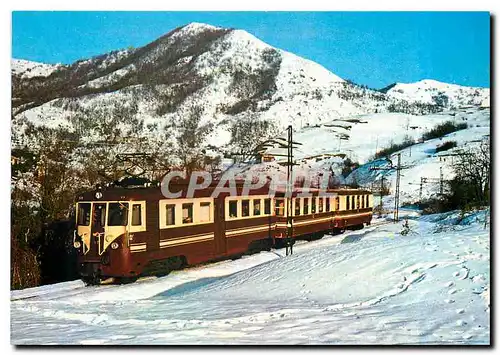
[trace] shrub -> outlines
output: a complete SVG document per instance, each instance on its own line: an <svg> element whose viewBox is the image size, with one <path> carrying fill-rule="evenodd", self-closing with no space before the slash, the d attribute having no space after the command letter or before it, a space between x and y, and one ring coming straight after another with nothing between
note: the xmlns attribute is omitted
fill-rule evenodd
<svg viewBox="0 0 500 355"><path fill-rule="evenodd" d="M414 144L414 140L410 137L406 136L401 144L396 144L392 142L390 146L382 149L375 154L374 159L379 159L390 155L393 153L408 147Z"/></svg>
<svg viewBox="0 0 500 355"><path fill-rule="evenodd" d="M359 163L357 162L353 162L350 158L346 158L343 162L344 166L343 164L341 175L345 178L353 171L357 169L359 167Z"/></svg>
<svg viewBox="0 0 500 355"><path fill-rule="evenodd" d="M445 151L450 149L453 148L457 147L457 145L456 141L447 141L442 144L437 146L436 149L436 153L441 151Z"/></svg>
<svg viewBox="0 0 500 355"><path fill-rule="evenodd" d="M444 123L439 125L427 132L423 134L422 139L426 140L443 137L444 135L460 130L468 128L466 123L458 123L458 124L451 121L448 121Z"/></svg>

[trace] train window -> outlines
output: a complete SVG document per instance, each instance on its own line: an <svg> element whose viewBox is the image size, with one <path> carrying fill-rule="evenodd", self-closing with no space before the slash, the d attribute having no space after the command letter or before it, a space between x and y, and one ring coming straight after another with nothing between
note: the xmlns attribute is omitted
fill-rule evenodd
<svg viewBox="0 0 500 355"><path fill-rule="evenodd" d="M278 216L284 216L284 210L285 204L283 199L276 199L275 214Z"/></svg>
<svg viewBox="0 0 500 355"><path fill-rule="evenodd" d="M340 197L336 197L335 200L335 209L336 211L340 210Z"/></svg>
<svg viewBox="0 0 500 355"><path fill-rule="evenodd" d="M366 196L368 195L363 195L362 198L362 208L366 208L367 207L366 200Z"/></svg>
<svg viewBox="0 0 500 355"><path fill-rule="evenodd" d="M109 203L108 222L108 226L123 226L127 225L128 221L128 203Z"/></svg>
<svg viewBox="0 0 500 355"><path fill-rule="evenodd" d="M175 225L175 204L167 204L166 207L166 225Z"/></svg>
<svg viewBox="0 0 500 355"><path fill-rule="evenodd" d="M184 203L186 204L182 204L182 223L185 224L192 223L193 221L193 204L191 203Z"/></svg>
<svg viewBox="0 0 500 355"><path fill-rule="evenodd" d="M327 197L325 199L325 212L329 212L331 211L330 208L330 199L331 198Z"/></svg>
<svg viewBox="0 0 500 355"><path fill-rule="evenodd" d="M354 209L355 209L355 196L351 196L351 208Z"/></svg>
<svg viewBox="0 0 500 355"><path fill-rule="evenodd" d="M323 212L323 197L319 197L318 202L318 211L319 213Z"/></svg>
<svg viewBox="0 0 500 355"><path fill-rule="evenodd" d="M269 199L264 199L264 214L268 214L267 215L271 214L271 199L267 198Z"/></svg>
<svg viewBox="0 0 500 355"><path fill-rule="evenodd" d="M311 213L316 213L316 197L312 197L311 209Z"/></svg>
<svg viewBox="0 0 500 355"><path fill-rule="evenodd" d="M356 208L359 209L360 207L360 196L358 196L360 195L356 196Z"/></svg>
<svg viewBox="0 0 500 355"><path fill-rule="evenodd" d="M300 200L301 200L300 198L296 198L295 201L295 211L294 215L297 216L298 216L302 213L299 212L301 211L300 206Z"/></svg>
<svg viewBox="0 0 500 355"><path fill-rule="evenodd" d="M97 226L103 227L105 226L106 218L106 204L104 203L95 203L94 205L93 220L93 224Z"/></svg>
<svg viewBox="0 0 500 355"><path fill-rule="evenodd" d="M88 226L90 223L91 204L89 203L78 203L77 222L78 225L84 226Z"/></svg>
<svg viewBox="0 0 500 355"><path fill-rule="evenodd" d="M199 222L208 222L211 220L210 217L210 202L201 202L200 205L200 215Z"/></svg>
<svg viewBox="0 0 500 355"><path fill-rule="evenodd" d="M349 210L350 208L350 196L346 196L346 210Z"/></svg>
<svg viewBox="0 0 500 355"><path fill-rule="evenodd" d="M141 210L141 205L139 204L133 204L132 207L132 220L131 222L132 226L138 226L142 224L141 217L142 217Z"/></svg>
<svg viewBox="0 0 500 355"><path fill-rule="evenodd" d="M260 199L257 199L253 200L253 214L254 216L258 216L261 215L261 201Z"/></svg>
<svg viewBox="0 0 500 355"><path fill-rule="evenodd" d="M250 201L248 200L242 200L242 216L245 217L249 216L250 214Z"/></svg>
<svg viewBox="0 0 500 355"><path fill-rule="evenodd" d="M304 198L303 201L303 213L304 215L309 213L309 198Z"/></svg>
<svg viewBox="0 0 500 355"><path fill-rule="evenodd" d="M230 218L234 218L237 217L237 201L229 201L229 216Z"/></svg>

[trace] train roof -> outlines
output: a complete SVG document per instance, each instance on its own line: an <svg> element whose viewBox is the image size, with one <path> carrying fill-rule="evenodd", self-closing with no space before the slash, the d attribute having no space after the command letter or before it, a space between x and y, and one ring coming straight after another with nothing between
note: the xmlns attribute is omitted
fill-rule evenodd
<svg viewBox="0 0 500 355"><path fill-rule="evenodd" d="M111 184L100 186L81 194L77 198L78 201L96 201L94 200L109 201L140 200L157 200L169 198L163 194L161 183L157 182L150 182L143 178L130 180L126 183ZM168 187L169 193L177 195L171 198L196 198L216 196L224 197L234 195L235 190L237 196L268 195L272 195L273 191L269 181L263 186L255 189L245 189L245 185L243 181L237 180L226 182L219 193L213 191L219 186L217 180L207 187L189 190L189 181L186 179L177 179L170 182ZM353 195L370 194L371 192L363 189L343 188L326 189L294 187L291 197L295 197L305 193L309 193L315 196L325 192L332 194L343 195ZM279 187L274 190L276 197L284 197L286 191L284 187ZM200 185L204 181L199 181Z"/></svg>

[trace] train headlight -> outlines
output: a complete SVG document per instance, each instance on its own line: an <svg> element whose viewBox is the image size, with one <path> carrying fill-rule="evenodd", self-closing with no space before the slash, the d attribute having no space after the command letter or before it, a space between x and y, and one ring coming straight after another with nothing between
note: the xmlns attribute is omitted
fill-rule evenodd
<svg viewBox="0 0 500 355"><path fill-rule="evenodd" d="M79 241L75 241L74 244L74 248L78 249L79 248L81 247L81 243Z"/></svg>
<svg viewBox="0 0 500 355"><path fill-rule="evenodd" d="M106 242L109 242L113 240L115 238L111 235L107 235L105 238Z"/></svg>
<svg viewBox="0 0 500 355"><path fill-rule="evenodd" d="M117 242L113 242L112 244L111 242L111 248L115 250L119 247L119 244Z"/></svg>

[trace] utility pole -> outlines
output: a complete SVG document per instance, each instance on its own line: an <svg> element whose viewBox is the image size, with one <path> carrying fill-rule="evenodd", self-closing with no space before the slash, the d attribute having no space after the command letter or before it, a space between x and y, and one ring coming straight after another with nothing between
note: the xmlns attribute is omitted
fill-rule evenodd
<svg viewBox="0 0 500 355"><path fill-rule="evenodd" d="M384 179L384 175L382 175L381 178L380 195L380 210L379 214L380 216L382 215L383 205L383 199L384 183L383 185Z"/></svg>
<svg viewBox="0 0 500 355"><path fill-rule="evenodd" d="M394 217L394 221L397 222L399 217L398 215L399 209L399 193L400 179L401 173L400 175L401 165L401 153L397 153L398 159L398 163L397 167L394 167L392 161L386 157L386 159L390 162L391 166L387 168L375 167L370 167L369 171L370 170L396 170L397 173L396 178L395 198ZM382 198L383 182L383 178L382 176L380 196L381 200L381 206L382 204Z"/></svg>
<svg viewBox="0 0 500 355"><path fill-rule="evenodd" d="M394 222L398 222L399 218L398 211L399 213L399 192L400 180L401 160L401 153L397 153L398 159L398 164L396 169L397 171L396 182L395 199Z"/></svg>
<svg viewBox="0 0 500 355"><path fill-rule="evenodd" d="M440 166L440 195L443 195L443 179L442 166Z"/></svg>
<svg viewBox="0 0 500 355"><path fill-rule="evenodd" d="M419 200L421 203L422 199L423 187L423 183L424 183L426 179L423 177L421 177L419 194Z"/></svg>
<svg viewBox="0 0 500 355"><path fill-rule="evenodd" d="M293 139L292 134L293 130L290 124L287 129L288 133L287 148L287 186L286 190L287 210L286 214L287 226L287 234L286 251L286 255L288 255L288 249L290 246L290 255L294 254L293 253L293 243L292 239L293 235L293 219L291 214L292 206L292 192L293 190L291 181L292 177L293 167Z"/></svg>

